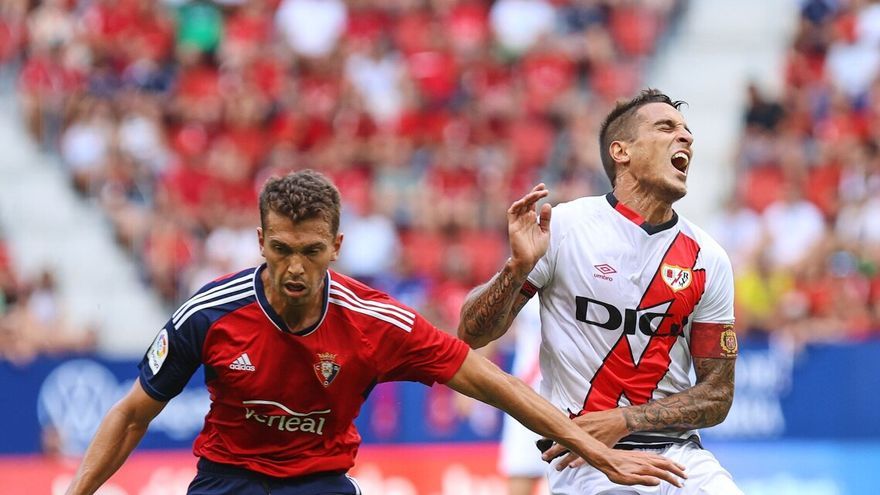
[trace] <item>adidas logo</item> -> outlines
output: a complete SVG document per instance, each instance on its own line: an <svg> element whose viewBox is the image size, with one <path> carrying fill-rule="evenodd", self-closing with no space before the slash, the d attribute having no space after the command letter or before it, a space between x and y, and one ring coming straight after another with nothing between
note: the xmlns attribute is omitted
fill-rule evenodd
<svg viewBox="0 0 880 495"><path fill-rule="evenodd" d="M230 364L229 368L233 370L248 371L255 371L255 366L251 362L247 353L243 353L243 354Z"/></svg>

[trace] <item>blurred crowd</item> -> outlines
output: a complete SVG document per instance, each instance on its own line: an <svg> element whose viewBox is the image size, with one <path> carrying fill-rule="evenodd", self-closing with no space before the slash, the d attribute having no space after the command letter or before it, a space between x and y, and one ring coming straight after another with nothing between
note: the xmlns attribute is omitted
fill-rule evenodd
<svg viewBox="0 0 880 495"><path fill-rule="evenodd" d="M796 343L865 338L880 331L880 2L859 0L807 0L802 2L800 20L785 61L783 89L778 97L771 97L755 85L749 87L743 132L736 162L737 189L711 230L732 256L736 277L737 317L741 332L751 331L753 336L778 335Z"/></svg>
<svg viewBox="0 0 880 495"><path fill-rule="evenodd" d="M48 354L90 351L97 345L95 329L74 327L66 317L63 305L58 296L56 282L53 272L49 267L45 269L32 279L21 279L14 267L8 248L0 232L0 361L6 361L18 364L26 364L39 355Z"/></svg>
<svg viewBox="0 0 880 495"><path fill-rule="evenodd" d="M103 205L119 239L141 262L145 279L172 305L210 279L260 261L254 229L257 224L256 192L269 175L310 167L328 174L343 191L345 245L337 269L380 287L422 311L441 327L454 328L462 298L473 285L490 277L506 256L506 207L540 179L552 186L555 201L608 191L597 148L597 122L618 97L638 91L645 66L682 7L682 0L164 0L5 0L0 7L0 59L18 68L18 92L28 131L46 151L57 153L77 190Z"/></svg>
<svg viewBox="0 0 880 495"><path fill-rule="evenodd" d="M7 0L0 4L0 62L15 73L24 123L35 142L59 157L77 191L102 205L120 241L140 263L144 278L172 306L217 276L260 262L255 233L257 191L268 176L310 167L328 174L342 190L345 243L337 268L395 295L444 328L455 328L462 299L472 286L489 278L506 256L506 205L540 180L550 185L554 203L611 189L598 158L598 122L618 97L636 93L652 55L677 20L685 0ZM785 86L778 96L751 85L736 166L737 188L710 229L730 253L735 266L739 331L753 336L780 335L797 342L863 338L880 326L880 6L864 0L805 0L785 68Z"/></svg>

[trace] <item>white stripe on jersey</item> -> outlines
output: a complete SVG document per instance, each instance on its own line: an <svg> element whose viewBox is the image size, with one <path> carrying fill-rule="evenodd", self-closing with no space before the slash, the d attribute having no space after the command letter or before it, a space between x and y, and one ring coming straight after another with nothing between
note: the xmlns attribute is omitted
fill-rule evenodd
<svg viewBox="0 0 880 495"><path fill-rule="evenodd" d="M355 494L358 495L362 495L362 491L358 483L355 478L347 474L345 474L346 478L351 482L355 489Z"/></svg>
<svg viewBox="0 0 880 495"><path fill-rule="evenodd" d="M193 307L180 318L174 321L174 327L178 330L189 317L201 310L210 308L255 295L255 291L253 287L247 287L246 291L234 294L230 296L220 299L212 300L200 305Z"/></svg>
<svg viewBox="0 0 880 495"><path fill-rule="evenodd" d="M173 315L173 319L177 319L182 314L195 304L199 304L210 299L234 292L243 288L253 279L253 274L246 274L238 278L226 282L200 294L198 294L188 300L178 308Z"/></svg>
<svg viewBox="0 0 880 495"><path fill-rule="evenodd" d="M413 324L415 316L413 313L397 306L376 301L362 299L349 289L338 282L332 281L330 293L345 297L348 300L364 308L378 311L387 314L393 315L398 317L406 323Z"/></svg>
<svg viewBox="0 0 880 495"><path fill-rule="evenodd" d="M398 327L407 332L412 332L412 324L408 325L393 317L369 309L365 309L364 307L355 305L349 301L345 301L331 297L329 299L330 302L349 309L353 311L368 315L387 322Z"/></svg>

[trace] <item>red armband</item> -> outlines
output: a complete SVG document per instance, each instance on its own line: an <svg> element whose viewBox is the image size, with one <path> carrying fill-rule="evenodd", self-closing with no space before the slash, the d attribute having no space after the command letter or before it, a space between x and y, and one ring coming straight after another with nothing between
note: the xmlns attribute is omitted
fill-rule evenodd
<svg viewBox="0 0 880 495"><path fill-rule="evenodd" d="M695 358L718 358L729 359L736 358L738 351L738 345L736 336L732 324L712 323L700 323L696 322L692 324L690 332L690 353Z"/></svg>
<svg viewBox="0 0 880 495"><path fill-rule="evenodd" d="M538 289L537 287L527 280L523 284L519 292L530 299L537 293Z"/></svg>

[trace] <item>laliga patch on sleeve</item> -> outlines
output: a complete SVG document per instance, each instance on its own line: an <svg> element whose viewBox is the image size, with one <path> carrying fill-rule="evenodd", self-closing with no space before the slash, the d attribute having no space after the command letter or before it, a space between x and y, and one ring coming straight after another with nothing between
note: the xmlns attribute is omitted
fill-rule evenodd
<svg viewBox="0 0 880 495"><path fill-rule="evenodd" d="M160 370L168 354L169 348L168 332L164 327L158 334L147 352L147 356L148 364L154 376Z"/></svg>

